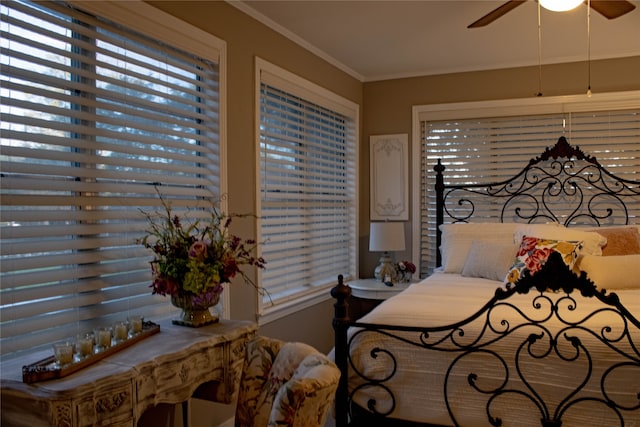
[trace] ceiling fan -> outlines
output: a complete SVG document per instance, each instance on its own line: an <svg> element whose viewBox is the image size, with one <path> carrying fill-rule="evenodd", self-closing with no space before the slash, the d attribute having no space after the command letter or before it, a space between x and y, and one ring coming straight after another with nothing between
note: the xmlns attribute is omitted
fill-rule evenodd
<svg viewBox="0 0 640 427"><path fill-rule="evenodd" d="M590 5L592 9L609 19L615 19L635 9L635 6L630 1L624 0L590 0ZM471 24L466 28L476 28L486 26L515 8L527 1L528 0L508 0L508 1Z"/></svg>

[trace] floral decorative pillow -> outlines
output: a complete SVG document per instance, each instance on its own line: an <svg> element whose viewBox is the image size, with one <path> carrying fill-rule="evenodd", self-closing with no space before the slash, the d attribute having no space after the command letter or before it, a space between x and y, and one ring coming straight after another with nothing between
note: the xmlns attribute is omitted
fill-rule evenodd
<svg viewBox="0 0 640 427"><path fill-rule="evenodd" d="M581 242L545 239L536 237L524 236L519 247L514 264L510 267L505 280L505 284L508 289L519 280L526 271L534 274L539 271L553 252L558 252L562 255L562 259L569 268L572 269L577 260Z"/></svg>

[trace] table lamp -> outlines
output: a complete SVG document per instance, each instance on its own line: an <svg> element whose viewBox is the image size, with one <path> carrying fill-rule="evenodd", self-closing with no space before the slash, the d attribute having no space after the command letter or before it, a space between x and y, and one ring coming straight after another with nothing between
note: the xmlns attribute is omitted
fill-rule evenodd
<svg viewBox="0 0 640 427"><path fill-rule="evenodd" d="M386 283L393 283L397 275L395 266L389 252L405 250L404 225L402 222L372 222L370 225L370 237L369 250L372 252L384 252L380 259L380 263L376 268L374 274L375 278Z"/></svg>

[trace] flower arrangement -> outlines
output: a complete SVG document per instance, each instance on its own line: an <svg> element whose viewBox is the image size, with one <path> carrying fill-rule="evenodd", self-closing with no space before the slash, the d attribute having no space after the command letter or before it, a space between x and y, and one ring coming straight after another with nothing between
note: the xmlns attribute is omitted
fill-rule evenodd
<svg viewBox="0 0 640 427"><path fill-rule="evenodd" d="M411 280L411 275L416 272L416 265L409 261L399 261L396 265L397 276L401 281L408 282Z"/></svg>
<svg viewBox="0 0 640 427"><path fill-rule="evenodd" d="M222 284L228 282L238 274L248 283L255 285L240 268L241 264L265 268L265 259L253 256L257 243L253 240L244 240L230 233L229 226L232 220L232 215L224 215L212 205L208 220L190 220L186 217L181 218L173 213L171 207L161 195L163 210L152 215L143 211L150 224L147 235L137 241L156 255L151 262L153 281L150 286L153 294L180 296L191 295L201 302L216 301L223 289Z"/></svg>

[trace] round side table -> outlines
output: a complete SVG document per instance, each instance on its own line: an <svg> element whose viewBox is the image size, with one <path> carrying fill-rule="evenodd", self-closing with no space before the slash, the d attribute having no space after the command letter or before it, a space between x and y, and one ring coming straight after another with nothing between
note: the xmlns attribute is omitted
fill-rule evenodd
<svg viewBox="0 0 640 427"><path fill-rule="evenodd" d="M398 294L408 288L411 283L396 283L392 286L386 286L383 282L373 278L367 279L359 279L347 283L352 291L351 297L349 301L349 314L352 319L358 319L369 312L383 301L393 296Z"/></svg>

